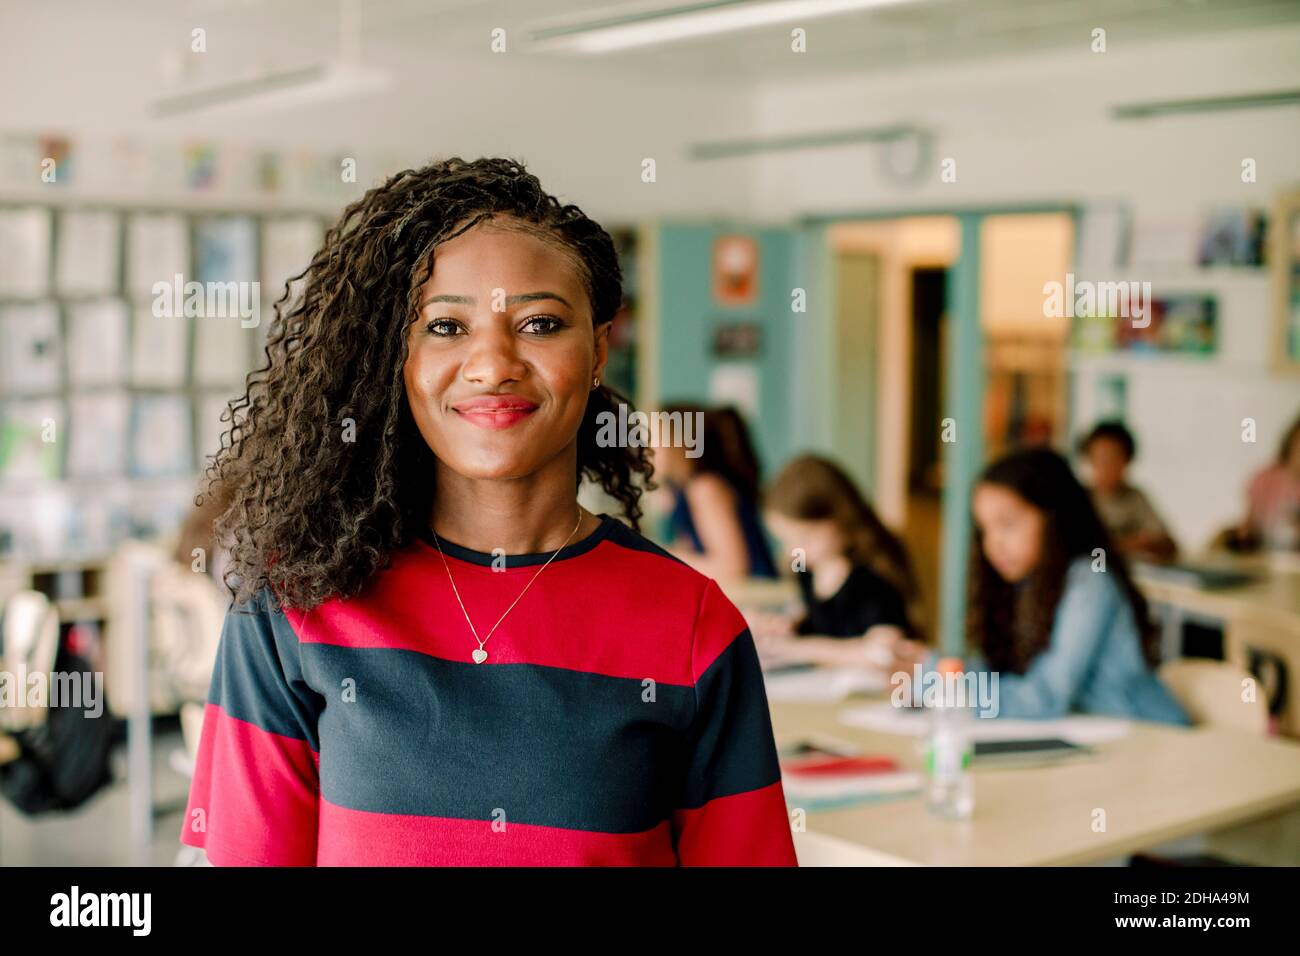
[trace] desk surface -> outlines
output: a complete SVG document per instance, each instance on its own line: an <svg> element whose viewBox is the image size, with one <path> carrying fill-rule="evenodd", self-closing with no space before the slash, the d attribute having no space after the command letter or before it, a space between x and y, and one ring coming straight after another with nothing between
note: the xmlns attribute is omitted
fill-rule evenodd
<svg viewBox="0 0 1300 956"><path fill-rule="evenodd" d="M1166 581L1138 570L1134 577L1148 599L1175 605L1186 610L1220 619L1255 623L1300 633L1300 568L1291 555L1242 557L1222 555L1209 555L1196 558L1190 563L1239 571L1254 575L1257 579L1244 585L1221 588L1202 588L1189 584Z"/></svg>
<svg viewBox="0 0 1300 956"><path fill-rule="evenodd" d="M1137 723L1126 737L1097 746L1098 755L1049 766L975 770L975 813L969 821L948 821L929 814L920 795L808 815L806 839L796 839L802 862L826 864L918 863L928 865L986 866L1077 865L1109 860L1168 841L1242 822L1300 802L1300 745L1222 730L1177 728ZM884 734L840 723L836 714L852 702L840 704L773 702L771 707L778 744L816 734L858 743L869 753L890 753L911 769L920 769L918 738ZM1093 830L1096 809L1105 810L1105 832Z"/></svg>

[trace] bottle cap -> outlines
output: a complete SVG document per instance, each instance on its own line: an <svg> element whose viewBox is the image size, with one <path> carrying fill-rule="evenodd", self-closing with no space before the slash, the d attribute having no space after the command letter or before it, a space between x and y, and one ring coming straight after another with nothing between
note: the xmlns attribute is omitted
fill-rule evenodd
<svg viewBox="0 0 1300 956"><path fill-rule="evenodd" d="M960 674L963 669L963 662L961 658L955 657L945 657L938 660L936 665L936 669L939 673L946 674Z"/></svg>

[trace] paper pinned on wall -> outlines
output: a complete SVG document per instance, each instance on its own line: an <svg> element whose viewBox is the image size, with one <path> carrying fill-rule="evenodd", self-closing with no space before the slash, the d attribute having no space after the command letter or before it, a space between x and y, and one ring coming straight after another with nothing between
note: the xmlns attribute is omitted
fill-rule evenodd
<svg viewBox="0 0 1300 956"><path fill-rule="evenodd" d="M49 294L51 251L51 213L47 208L22 208L0 209L0 296L20 298L38 298Z"/></svg>
<svg viewBox="0 0 1300 956"><path fill-rule="evenodd" d="M60 469L59 455L64 426L63 403L55 399L36 400L9 402L0 407L0 478L9 481L39 481L58 478Z"/></svg>
<svg viewBox="0 0 1300 956"><path fill-rule="evenodd" d="M60 293L70 295L110 295L118 290L120 265L119 217L113 212L97 210L77 210L60 213L56 259L56 286Z"/></svg>
<svg viewBox="0 0 1300 956"><path fill-rule="evenodd" d="M759 410L759 379L757 367L749 363L724 363L714 367L711 374L708 393L710 402L716 406L735 406L747 420L752 421L757 418Z"/></svg>
<svg viewBox="0 0 1300 956"><path fill-rule="evenodd" d="M286 282L306 268L323 241L323 226L319 220L308 216L268 220L264 225L262 251L262 295L269 302L278 301L284 291ZM291 301L299 295L303 284L302 279L291 289Z"/></svg>
<svg viewBox="0 0 1300 956"><path fill-rule="evenodd" d="M126 374L129 315L127 304L120 299L102 299L75 303L68 307L68 330L67 345L69 382L74 387L90 387L121 384Z"/></svg>
<svg viewBox="0 0 1300 956"><path fill-rule="evenodd" d="M123 474L125 466L130 399L124 392L76 395L70 401L69 441L67 471L70 477L114 477Z"/></svg>
<svg viewBox="0 0 1300 956"><path fill-rule="evenodd" d="M52 302L10 304L0 311L0 371L4 389L11 394L36 395L60 391L62 382L63 343L57 306Z"/></svg>
<svg viewBox="0 0 1300 956"><path fill-rule="evenodd" d="M203 386L229 385L241 382L249 369L250 342L257 335L254 328L244 328L239 318L235 317L201 317L195 320L195 342L194 379L196 384Z"/></svg>
<svg viewBox="0 0 1300 956"><path fill-rule="evenodd" d="M168 477L184 475L192 471L190 409L188 399L173 395L149 395L135 397L131 419L131 474L137 477Z"/></svg>
<svg viewBox="0 0 1300 956"><path fill-rule="evenodd" d="M257 223L253 218L245 216L215 216L200 220L196 227L196 279L201 282L253 282L258 280L257 247Z"/></svg>
<svg viewBox="0 0 1300 956"><path fill-rule="evenodd" d="M134 384L147 387L179 387L185 383L187 365L188 333L191 320L183 317L154 317L150 303L145 303L136 307L133 324L131 359L131 378Z"/></svg>
<svg viewBox="0 0 1300 956"><path fill-rule="evenodd" d="M127 241L128 266L127 271L127 291L133 297L140 299L153 296L154 283L161 282L174 285L176 275L181 275L184 281L189 280L189 241L186 219L176 214L136 214L131 217L128 224Z"/></svg>

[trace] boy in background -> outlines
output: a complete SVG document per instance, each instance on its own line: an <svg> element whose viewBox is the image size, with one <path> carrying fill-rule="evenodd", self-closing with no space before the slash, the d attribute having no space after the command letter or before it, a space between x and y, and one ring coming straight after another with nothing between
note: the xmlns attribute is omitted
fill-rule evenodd
<svg viewBox="0 0 1300 956"><path fill-rule="evenodd" d="M1094 505L1118 548L1133 560L1168 561L1177 554L1177 545L1145 494L1126 480L1126 470L1136 456L1136 442L1131 432L1119 421L1098 423L1081 441L1079 449L1091 478L1089 488Z"/></svg>

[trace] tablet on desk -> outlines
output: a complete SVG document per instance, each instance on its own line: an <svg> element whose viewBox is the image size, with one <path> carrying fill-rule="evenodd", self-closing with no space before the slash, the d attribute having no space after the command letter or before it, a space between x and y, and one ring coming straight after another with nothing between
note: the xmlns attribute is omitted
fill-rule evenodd
<svg viewBox="0 0 1300 956"><path fill-rule="evenodd" d="M980 765L1023 765L1089 755L1095 752L1091 748L1072 743L1061 738L1048 737L1033 739L977 740L974 745L973 759Z"/></svg>

